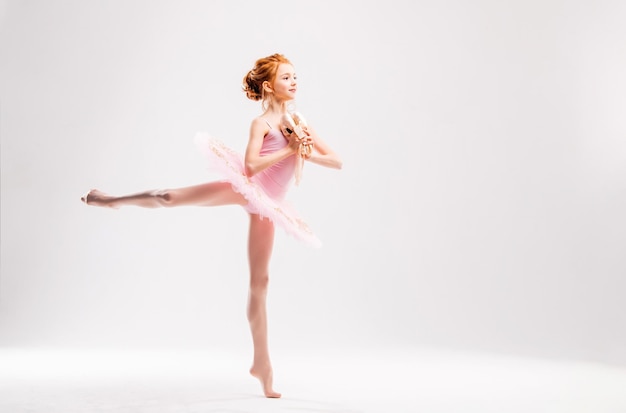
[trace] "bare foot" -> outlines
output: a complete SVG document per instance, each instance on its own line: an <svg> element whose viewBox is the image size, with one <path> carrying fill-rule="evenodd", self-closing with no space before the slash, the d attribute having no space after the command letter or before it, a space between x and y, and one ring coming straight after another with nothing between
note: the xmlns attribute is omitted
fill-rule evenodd
<svg viewBox="0 0 626 413"><path fill-rule="evenodd" d="M88 193L81 197L81 201L88 205L93 206L108 207L117 209L118 207L113 204L113 197L110 196L96 189L91 189Z"/></svg>
<svg viewBox="0 0 626 413"><path fill-rule="evenodd" d="M261 382L265 396L268 398L280 398L281 394L273 390L272 386L273 378L273 374L272 370L270 366L262 367L253 365L250 370L250 374Z"/></svg>

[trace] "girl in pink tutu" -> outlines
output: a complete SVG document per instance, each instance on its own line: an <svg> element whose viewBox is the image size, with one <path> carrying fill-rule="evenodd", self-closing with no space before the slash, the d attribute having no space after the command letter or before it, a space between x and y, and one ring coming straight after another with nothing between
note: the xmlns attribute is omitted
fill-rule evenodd
<svg viewBox="0 0 626 413"><path fill-rule="evenodd" d="M244 77L244 91L249 99L262 102L263 113L252 120L247 147L244 158L221 143L205 134L197 134L196 141L209 160L210 166L222 174L224 180L182 188L153 190L122 196L113 196L93 189L80 199L87 205L116 208L131 205L148 208L183 206L196 206L241 205L250 215L248 250L250 274L250 287L247 311L254 345L254 357L250 373L260 381L266 397L276 398L281 395L273 389L273 373L268 349L266 303L269 267L274 238L274 226L278 225L295 237L315 246L321 244L309 228L284 201L289 184L305 160L327 167L341 169L342 162L332 149L308 126L296 116L294 121L287 110L287 103L295 99L297 84L294 69L290 61L280 54L275 54L256 61L254 68Z"/></svg>

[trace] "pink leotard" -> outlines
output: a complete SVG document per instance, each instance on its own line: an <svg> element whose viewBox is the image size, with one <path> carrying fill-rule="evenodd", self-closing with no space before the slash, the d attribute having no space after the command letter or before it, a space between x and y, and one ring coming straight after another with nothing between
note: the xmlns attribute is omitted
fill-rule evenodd
<svg viewBox="0 0 626 413"><path fill-rule="evenodd" d="M267 195L276 200L282 200L285 196L294 175L295 167L295 154L276 163L262 171L254 175L250 180L260 185L264 190ZM287 146L288 142L279 130L271 128L264 138L260 153L261 157L270 154Z"/></svg>

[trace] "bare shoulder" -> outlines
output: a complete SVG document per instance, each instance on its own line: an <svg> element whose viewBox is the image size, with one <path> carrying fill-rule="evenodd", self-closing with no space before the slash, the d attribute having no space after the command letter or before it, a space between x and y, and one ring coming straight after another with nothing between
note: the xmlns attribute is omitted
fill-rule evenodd
<svg viewBox="0 0 626 413"><path fill-rule="evenodd" d="M263 118L259 116L252 119L250 129L250 140L258 140L262 141L265 136L269 131L269 127L266 122Z"/></svg>
<svg viewBox="0 0 626 413"><path fill-rule="evenodd" d="M260 130L269 129L269 127L265 119L259 116L254 118L253 117L251 124L251 129L256 130Z"/></svg>

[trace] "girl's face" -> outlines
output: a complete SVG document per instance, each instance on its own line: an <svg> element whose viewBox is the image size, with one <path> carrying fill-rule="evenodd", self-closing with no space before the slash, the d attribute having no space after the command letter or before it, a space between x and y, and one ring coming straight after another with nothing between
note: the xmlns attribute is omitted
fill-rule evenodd
<svg viewBox="0 0 626 413"><path fill-rule="evenodd" d="M291 64L281 63L278 68L276 76L272 86L274 97L278 100L285 101L294 99L297 91L297 85L295 72L293 67Z"/></svg>

